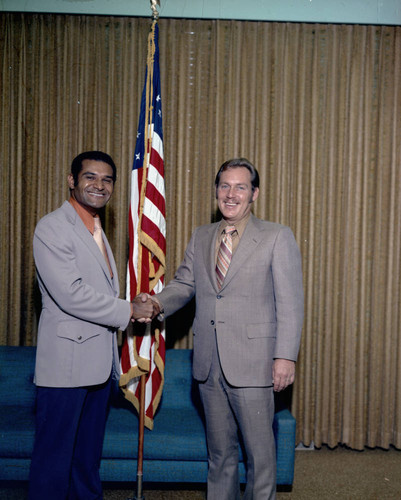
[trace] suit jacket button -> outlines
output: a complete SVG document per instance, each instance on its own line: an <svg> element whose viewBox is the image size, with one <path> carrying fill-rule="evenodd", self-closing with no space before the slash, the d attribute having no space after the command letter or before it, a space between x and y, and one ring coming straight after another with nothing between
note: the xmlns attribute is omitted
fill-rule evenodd
<svg viewBox="0 0 401 500"><path fill-rule="evenodd" d="M221 295L217 295L217 299L221 299L223 297Z"/></svg>
<svg viewBox="0 0 401 500"><path fill-rule="evenodd" d="M82 336L80 334L77 338L78 340L82 340Z"/></svg>
<svg viewBox="0 0 401 500"><path fill-rule="evenodd" d="M211 325L214 325L215 323L212 319L211 321Z"/></svg>

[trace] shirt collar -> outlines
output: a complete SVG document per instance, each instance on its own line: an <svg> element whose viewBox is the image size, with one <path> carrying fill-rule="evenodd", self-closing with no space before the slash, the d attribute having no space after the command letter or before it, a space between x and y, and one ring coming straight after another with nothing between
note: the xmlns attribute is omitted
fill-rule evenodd
<svg viewBox="0 0 401 500"><path fill-rule="evenodd" d="M80 217L86 227L90 232L93 236L94 230L94 218L91 213L87 210L72 196L71 196L69 200L70 203L74 208Z"/></svg>
<svg viewBox="0 0 401 500"><path fill-rule="evenodd" d="M234 225L236 229L239 238L241 238L244 232L251 215L250 211L246 216L235 224L230 224L224 219L221 220L219 228L219 234L220 234L224 231L227 226L230 226Z"/></svg>

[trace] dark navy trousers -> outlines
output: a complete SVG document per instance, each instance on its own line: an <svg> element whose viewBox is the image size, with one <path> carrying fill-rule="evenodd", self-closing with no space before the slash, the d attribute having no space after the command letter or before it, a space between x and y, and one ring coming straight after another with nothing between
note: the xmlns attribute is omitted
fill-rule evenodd
<svg viewBox="0 0 401 500"><path fill-rule="evenodd" d="M111 376L108 381L101 385L78 388L60 388L38 387L36 405L36 432L30 472L29 500L91 500L103 498L99 471L111 385Z"/></svg>

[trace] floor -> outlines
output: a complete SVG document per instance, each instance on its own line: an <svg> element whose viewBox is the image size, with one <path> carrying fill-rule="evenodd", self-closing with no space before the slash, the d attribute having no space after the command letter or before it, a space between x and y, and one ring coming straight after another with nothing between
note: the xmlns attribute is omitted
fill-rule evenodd
<svg viewBox="0 0 401 500"><path fill-rule="evenodd" d="M277 500L329 500L333 499L350 500L383 500L388 499L401 500L401 451L393 449L387 451L378 449L371 450L367 449L361 452L349 450L340 446L333 450L326 448L296 451L294 483L291 492L277 492ZM144 483L142 499L135 500L205 500L205 485L181 485L171 484L157 485ZM104 484L104 500L133 500L136 493L136 484ZM26 484L22 483L6 484L0 484L0 500L26 500Z"/></svg>

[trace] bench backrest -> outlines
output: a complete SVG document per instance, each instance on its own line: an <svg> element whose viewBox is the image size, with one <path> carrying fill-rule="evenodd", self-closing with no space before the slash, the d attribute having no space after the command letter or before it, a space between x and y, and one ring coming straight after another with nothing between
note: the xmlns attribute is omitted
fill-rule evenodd
<svg viewBox="0 0 401 500"><path fill-rule="evenodd" d="M35 399L35 387L33 383L33 379L36 349L35 347L26 347L0 346L0 406L7 405L22 405L33 406Z"/></svg>
<svg viewBox="0 0 401 500"><path fill-rule="evenodd" d="M34 405L35 395L35 387L33 381L36 347L22 347L0 346L0 405ZM166 351L165 372L165 379L162 400L162 405L167 407L174 408L186 407L197 402L198 397L192 381L192 349L171 349Z"/></svg>

